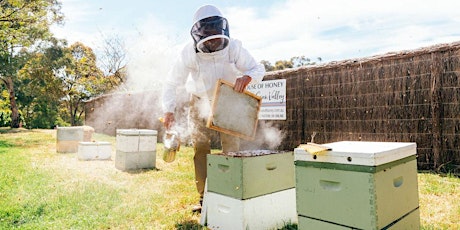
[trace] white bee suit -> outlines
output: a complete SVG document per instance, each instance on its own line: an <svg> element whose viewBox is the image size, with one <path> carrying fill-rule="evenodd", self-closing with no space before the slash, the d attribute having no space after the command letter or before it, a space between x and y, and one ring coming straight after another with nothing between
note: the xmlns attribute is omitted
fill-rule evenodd
<svg viewBox="0 0 460 230"><path fill-rule="evenodd" d="M217 8L213 6L207 5L202 7L195 13L191 33L193 41L184 48L175 62L163 87L162 98L162 108L164 113L174 113L176 108L177 88L185 86L187 92L192 95L190 102L189 120L191 128L191 139L194 149L195 181L200 198L203 198L205 183L207 172L206 156L211 153L210 139L212 130L206 128L206 119L210 111L203 111L203 106L210 108L216 85L220 78L235 85L237 78L247 75L251 77L251 82L260 82L265 74L264 66L256 61L237 39L230 39L228 23ZM239 150L239 138L231 135L221 133L220 135L223 152ZM231 104L227 106L236 106Z"/></svg>
<svg viewBox="0 0 460 230"><path fill-rule="evenodd" d="M180 56L176 61L163 87L162 102L163 112L174 112L176 105L176 89L181 86L185 86L188 93L203 98L209 98L211 101L218 79L222 79L234 84L236 79L244 75L249 75L252 79L251 83L261 81L265 73L264 66L256 61L242 45L239 40L231 39L229 45L222 50L212 53L197 53L193 43L188 44L182 51Z"/></svg>

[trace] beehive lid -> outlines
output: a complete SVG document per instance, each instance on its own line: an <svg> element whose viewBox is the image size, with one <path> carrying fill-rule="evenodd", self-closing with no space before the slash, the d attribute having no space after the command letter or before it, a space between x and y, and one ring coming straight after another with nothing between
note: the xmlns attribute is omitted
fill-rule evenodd
<svg viewBox="0 0 460 230"><path fill-rule="evenodd" d="M81 126L71 126L67 127L57 127L58 130L83 130L83 127Z"/></svg>
<svg viewBox="0 0 460 230"><path fill-rule="evenodd" d="M80 145L85 146L98 146L107 145L111 145L111 143L109 142L100 141L97 141L93 142L79 142Z"/></svg>
<svg viewBox="0 0 460 230"><path fill-rule="evenodd" d="M140 129L139 131L139 135L146 136L152 136L157 135L157 131L155 130L144 129Z"/></svg>
<svg viewBox="0 0 460 230"><path fill-rule="evenodd" d="M252 157L268 155L274 154L287 153L283 151L271 150L241 150L243 151L229 152L224 152L216 154L217 155L221 155L229 157Z"/></svg>
<svg viewBox="0 0 460 230"><path fill-rule="evenodd" d="M117 129L116 133L118 134L116 135L136 136L140 135L139 134L139 130L137 129Z"/></svg>
<svg viewBox="0 0 460 230"><path fill-rule="evenodd" d="M402 142L374 142L352 141L343 141L339 142L336 142L324 144L323 145L333 150L327 151L317 155L311 154L302 148L295 148L294 152L296 161L302 161L321 162L345 164L375 166L395 161L409 156L416 155L416 143Z"/></svg>

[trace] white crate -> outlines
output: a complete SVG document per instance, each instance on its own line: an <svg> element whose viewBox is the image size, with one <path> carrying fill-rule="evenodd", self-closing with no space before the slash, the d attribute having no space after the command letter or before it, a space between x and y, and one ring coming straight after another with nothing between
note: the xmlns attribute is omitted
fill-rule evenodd
<svg viewBox="0 0 460 230"><path fill-rule="evenodd" d="M241 200L211 192L207 191L205 199L206 211L201 215L207 215L207 227L211 229L228 230L244 230L248 229L253 230L279 229L288 224L297 223L296 198L295 188L285 190L244 200Z"/></svg>
<svg viewBox="0 0 460 230"><path fill-rule="evenodd" d="M77 158L80 160L109 160L111 157L112 148L110 142L79 142L78 149Z"/></svg>

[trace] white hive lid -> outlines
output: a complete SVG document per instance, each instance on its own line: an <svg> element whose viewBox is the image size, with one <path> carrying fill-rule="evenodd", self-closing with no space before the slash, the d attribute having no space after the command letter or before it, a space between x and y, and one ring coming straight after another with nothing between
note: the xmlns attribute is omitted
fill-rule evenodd
<svg viewBox="0 0 460 230"><path fill-rule="evenodd" d="M139 131L139 135L146 135L150 136L153 135L157 135L157 131L155 130L144 129L140 129Z"/></svg>
<svg viewBox="0 0 460 230"><path fill-rule="evenodd" d="M111 145L111 143L110 142L102 141L95 141L91 142L79 142L79 145L86 146L96 146L107 145Z"/></svg>
<svg viewBox="0 0 460 230"><path fill-rule="evenodd" d="M135 136L133 135L138 136L139 134L139 130L137 129L117 129L116 131L117 135L122 135L131 136Z"/></svg>
<svg viewBox="0 0 460 230"><path fill-rule="evenodd" d="M324 144L323 145L332 149L332 150L321 153L317 155L311 154L302 148L295 148L294 152L295 154L295 160L304 161L334 163L360 165L375 166L387 163L411 156L416 154L416 143L404 142L376 142L354 141L342 141L340 142L336 142Z"/></svg>

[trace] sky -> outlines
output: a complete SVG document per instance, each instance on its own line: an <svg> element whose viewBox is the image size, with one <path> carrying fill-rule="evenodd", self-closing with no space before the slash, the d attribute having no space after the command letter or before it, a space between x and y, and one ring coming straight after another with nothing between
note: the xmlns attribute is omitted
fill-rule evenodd
<svg viewBox="0 0 460 230"><path fill-rule="evenodd" d="M362 58L393 52L411 50L438 44L460 41L460 0L440 0L436 1L406 0L367 1L363 0L319 0L315 1L305 0L192 0L167 0L163 1L151 0L61 0L65 21L64 26L53 26L52 30L56 37L66 39L71 43L79 41L93 48L97 55L102 46L104 38L117 37L123 39L127 51L132 75L144 75L148 72L156 76L164 76L182 47L191 40L189 33L194 12L202 5L211 4L217 6L228 20L230 28L230 37L240 39L257 61L266 60L273 64L278 60L288 60L292 57L303 56L322 64L334 61Z"/></svg>

